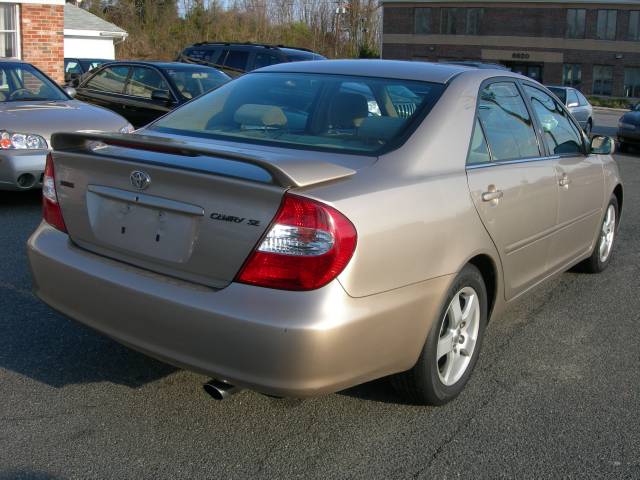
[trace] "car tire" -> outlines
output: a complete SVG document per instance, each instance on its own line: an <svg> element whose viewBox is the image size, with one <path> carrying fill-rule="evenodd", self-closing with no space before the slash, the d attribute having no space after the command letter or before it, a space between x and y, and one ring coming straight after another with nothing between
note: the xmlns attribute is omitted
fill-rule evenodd
<svg viewBox="0 0 640 480"><path fill-rule="evenodd" d="M618 150L622 153L624 153L628 151L628 147L626 143L622 141L619 140L618 145Z"/></svg>
<svg viewBox="0 0 640 480"><path fill-rule="evenodd" d="M619 206L616 196L612 195L606 209L604 217L601 223L597 242L591 256L579 264L579 270L589 273L599 273L605 270L610 263L617 236L617 231L619 223Z"/></svg>
<svg viewBox="0 0 640 480"><path fill-rule="evenodd" d="M472 265L467 265L457 276L450 288L439 316L432 326L418 360L412 369L393 376L391 380L396 390L407 400L414 404L442 405L454 399L462 391L469 379L477 361L487 321L488 307L486 287L479 269ZM457 309L454 302L458 302Z"/></svg>

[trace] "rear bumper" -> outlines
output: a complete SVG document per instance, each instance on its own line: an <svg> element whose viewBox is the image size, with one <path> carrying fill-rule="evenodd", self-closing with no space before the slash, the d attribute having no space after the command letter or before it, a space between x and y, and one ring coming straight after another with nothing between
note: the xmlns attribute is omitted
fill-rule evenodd
<svg viewBox="0 0 640 480"><path fill-rule="evenodd" d="M417 360L432 321L437 317L443 297L454 276L442 277L377 295L357 299L348 296L337 281L321 289L309 292L286 292L233 283L222 290L213 290L152 273L84 251L73 245L68 236L43 223L28 241L28 255L34 279L34 291L41 299L60 312L107 335L124 344L172 364L265 393L282 396L302 397L337 391L370 380L410 368Z"/></svg>
<svg viewBox="0 0 640 480"><path fill-rule="evenodd" d="M42 184L41 181L45 166L47 152L45 151L5 150L0 153L0 190L27 190L33 188L41 188ZM28 184L20 185L21 176L24 180L28 180Z"/></svg>

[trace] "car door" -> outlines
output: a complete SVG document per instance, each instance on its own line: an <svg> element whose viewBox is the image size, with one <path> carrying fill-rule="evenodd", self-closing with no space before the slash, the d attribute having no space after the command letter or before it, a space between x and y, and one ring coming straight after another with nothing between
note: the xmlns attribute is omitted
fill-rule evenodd
<svg viewBox="0 0 640 480"><path fill-rule="evenodd" d="M77 88L77 99L95 104L109 109L123 116L128 119L123 103L125 99L124 91L130 68L124 65L114 65L101 68Z"/></svg>
<svg viewBox="0 0 640 480"><path fill-rule="evenodd" d="M477 117L467 165L467 175L471 196L484 225L496 245L501 259L505 281L505 298L510 300L527 290L547 275L550 243L550 233L555 228L557 216L558 188L553 160L544 157L541 149L540 140L529 112L516 82L511 79L499 79L483 85L478 98Z"/></svg>
<svg viewBox="0 0 640 480"><path fill-rule="evenodd" d="M598 156L589 154L586 140L581 131L563 106L543 90L531 84L525 84L523 88L542 132L544 144L553 162L559 188L558 205L558 228L552 239L550 262L552 269L559 269L565 267L589 251L601 219L604 194L604 180L602 164Z"/></svg>
<svg viewBox="0 0 640 480"><path fill-rule="evenodd" d="M133 66L125 91L126 95L125 106L127 113L127 117L135 128L139 128L148 124L168 112L177 105L177 101L164 77L157 69L144 66ZM159 98L161 94L165 98Z"/></svg>

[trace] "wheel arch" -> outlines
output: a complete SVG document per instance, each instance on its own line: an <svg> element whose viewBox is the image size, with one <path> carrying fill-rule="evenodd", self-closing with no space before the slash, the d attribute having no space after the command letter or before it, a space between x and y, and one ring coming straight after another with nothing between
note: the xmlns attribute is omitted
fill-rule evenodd
<svg viewBox="0 0 640 480"><path fill-rule="evenodd" d="M492 257L487 254L481 253L483 254L478 254L468 260L467 264L474 265L480 272L483 278L487 292L488 306L487 318L490 320L496 303L498 292L498 268Z"/></svg>

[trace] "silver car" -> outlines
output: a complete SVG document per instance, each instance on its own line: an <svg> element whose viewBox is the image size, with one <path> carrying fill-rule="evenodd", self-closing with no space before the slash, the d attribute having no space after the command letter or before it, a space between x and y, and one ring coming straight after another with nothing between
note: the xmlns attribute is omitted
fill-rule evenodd
<svg viewBox="0 0 640 480"><path fill-rule="evenodd" d="M124 118L108 110L81 102L72 98L74 89L63 90L43 73L29 63L13 60L1 60L0 65L0 190L23 190L41 187L41 181L45 166L46 155L49 151L50 137L53 132L99 131L128 133L134 129Z"/></svg>
<svg viewBox="0 0 640 480"><path fill-rule="evenodd" d="M569 111L579 123L580 125L588 136L591 134L593 127L593 108L585 96L581 92L574 88L562 86L551 86L546 87L559 98L566 106Z"/></svg>

